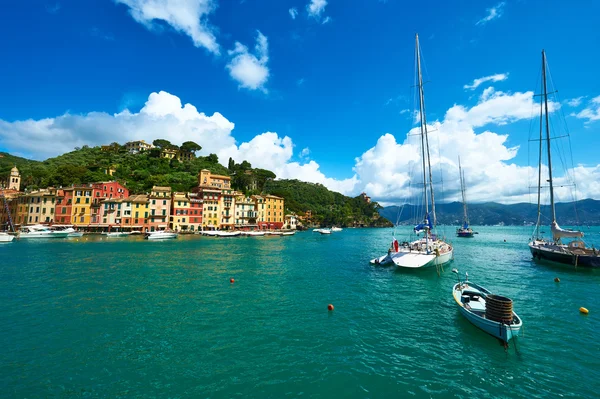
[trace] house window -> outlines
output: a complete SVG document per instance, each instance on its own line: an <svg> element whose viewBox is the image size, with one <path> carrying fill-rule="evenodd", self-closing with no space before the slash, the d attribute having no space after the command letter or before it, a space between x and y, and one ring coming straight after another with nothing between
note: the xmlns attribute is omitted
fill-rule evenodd
<svg viewBox="0 0 600 399"><path fill-rule="evenodd" d="M80 222L83 223L84 221L84 216L81 216L80 218Z"/></svg>
<svg viewBox="0 0 600 399"><path fill-rule="evenodd" d="M163 200L163 205L166 205L166 200Z"/></svg>
<svg viewBox="0 0 600 399"><path fill-rule="evenodd" d="M90 202L90 198L86 198L86 202L84 203L89 204Z"/></svg>

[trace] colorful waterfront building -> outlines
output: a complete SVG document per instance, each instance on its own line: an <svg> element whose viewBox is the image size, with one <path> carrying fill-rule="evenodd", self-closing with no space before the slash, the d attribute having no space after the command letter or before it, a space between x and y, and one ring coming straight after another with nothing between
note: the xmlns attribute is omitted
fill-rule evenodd
<svg viewBox="0 0 600 399"><path fill-rule="evenodd" d="M72 213L74 190L73 186L68 188L61 188L57 190L56 198L55 213L55 222L59 224L72 224Z"/></svg>
<svg viewBox="0 0 600 399"><path fill-rule="evenodd" d="M280 197L269 194L259 196L252 196L252 198L255 202L258 219L257 222L260 229L282 229L284 222L284 199Z"/></svg>
<svg viewBox="0 0 600 399"><path fill-rule="evenodd" d="M231 189L222 189L220 201L221 218L220 223L220 229L226 230L233 229L235 225L235 198L238 193Z"/></svg>
<svg viewBox="0 0 600 399"><path fill-rule="evenodd" d="M266 202L264 197L259 195L254 195L250 197L255 204L256 219L256 223L258 228L266 228L266 217L265 219L266 211Z"/></svg>
<svg viewBox="0 0 600 399"><path fill-rule="evenodd" d="M28 208L26 224L51 223L54 222L54 217L56 194L56 189L52 188L38 190L30 192L25 195Z"/></svg>
<svg viewBox="0 0 600 399"><path fill-rule="evenodd" d="M231 178L228 176L212 174L208 169L202 169L198 176L198 187L193 191L203 200L202 211L202 223L203 229L210 229L231 228L234 224L233 216L234 202L234 193L231 187Z"/></svg>
<svg viewBox="0 0 600 399"><path fill-rule="evenodd" d="M284 228L294 230L298 229L297 228L298 220L296 215L294 214L286 214L285 217L284 224Z"/></svg>
<svg viewBox="0 0 600 399"><path fill-rule="evenodd" d="M202 196L198 193L188 193L188 197L190 202L190 215L189 224L191 230L200 231L202 230L203 208L203 200Z"/></svg>
<svg viewBox="0 0 600 399"><path fill-rule="evenodd" d="M120 225L125 230L148 231L151 227L151 211L152 207L150 197L144 194L145 195L134 195L123 200L122 216ZM166 216L165 219L164 217L164 224L168 220ZM170 204L167 204L168 208L170 208ZM170 187L169 189L169 197L170 195ZM165 227L159 229L165 229Z"/></svg>
<svg viewBox="0 0 600 399"><path fill-rule="evenodd" d="M73 199L71 223L75 226L82 227L87 227L90 225L91 217L92 193L93 192L92 185L73 186Z"/></svg>
<svg viewBox="0 0 600 399"><path fill-rule="evenodd" d="M237 193L235 200L235 227L242 229L253 229L259 226L257 224L257 219L256 204L253 199L249 197L245 197L242 193Z"/></svg>
<svg viewBox="0 0 600 399"><path fill-rule="evenodd" d="M148 196L149 204L149 217L147 225L149 231L166 230L169 226L169 220L171 213L171 187L164 187L154 186L151 191L150 195Z"/></svg>
<svg viewBox="0 0 600 399"><path fill-rule="evenodd" d="M118 198L122 199L129 197L129 190L116 181L111 181L107 182L92 183L93 197L93 201L91 207L90 225L101 224L103 217L103 210L106 209L102 206L102 202L107 199Z"/></svg>

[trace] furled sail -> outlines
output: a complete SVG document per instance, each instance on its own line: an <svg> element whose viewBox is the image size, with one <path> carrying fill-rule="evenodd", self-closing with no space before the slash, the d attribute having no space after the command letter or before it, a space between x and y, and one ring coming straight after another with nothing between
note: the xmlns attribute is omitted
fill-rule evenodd
<svg viewBox="0 0 600 399"><path fill-rule="evenodd" d="M561 238L571 238L582 237L584 236L583 232L574 230L563 229L555 222L553 222L551 228L554 240L558 240Z"/></svg>
<svg viewBox="0 0 600 399"><path fill-rule="evenodd" d="M427 229L432 230L433 228L431 220L428 213L427 213L424 223L417 224L414 228L415 233L418 234L427 228Z"/></svg>

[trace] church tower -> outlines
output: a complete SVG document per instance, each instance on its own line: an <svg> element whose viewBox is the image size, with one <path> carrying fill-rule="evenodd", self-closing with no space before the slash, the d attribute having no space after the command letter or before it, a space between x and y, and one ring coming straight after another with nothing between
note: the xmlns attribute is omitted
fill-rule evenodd
<svg viewBox="0 0 600 399"><path fill-rule="evenodd" d="M10 175L8 181L8 188L9 190L13 190L20 191L20 188L21 176L16 166L11 169Z"/></svg>

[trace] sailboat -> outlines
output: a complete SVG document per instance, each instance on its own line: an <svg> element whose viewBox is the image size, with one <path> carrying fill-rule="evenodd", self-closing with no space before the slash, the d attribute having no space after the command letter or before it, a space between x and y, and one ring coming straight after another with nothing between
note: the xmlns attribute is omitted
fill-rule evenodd
<svg viewBox="0 0 600 399"><path fill-rule="evenodd" d="M425 111L424 92L421 68L421 58L418 33L416 39L416 51L419 98L420 132L422 156L423 191L425 210L425 216L423 221L415 226L413 231L417 234L424 233L423 237L411 242L404 242L401 246L394 237L387 254L369 261L373 264L393 264L402 268L421 268L434 266L438 267L453 260L453 247L437 236L434 232L436 223L435 204L432 177L431 162L429 152L427 125ZM429 208L429 197L431 201L431 216Z"/></svg>
<svg viewBox="0 0 600 399"><path fill-rule="evenodd" d="M461 190L464 214L463 223L462 227L458 228L456 232L458 237L462 237L467 238L473 237L474 233L472 229L471 229L469 225L469 221L467 209L466 197L466 193L464 173L461 167L460 156L458 160L459 164L459 174L461 186Z"/></svg>
<svg viewBox="0 0 600 399"><path fill-rule="evenodd" d="M600 253L594 248L587 248L582 239L584 235L582 231L564 229L558 226L555 205L552 171L551 143L548 107L548 97L546 75L546 54L542 49L542 87L544 100L541 104L540 115L540 124L538 178L538 207L536 227L529 247L534 260L542 260L575 266L600 267ZM552 240L545 239L540 236L541 216L541 203L543 128L544 120L546 134L548 179L550 195L551 223ZM562 238L574 238L567 244L562 242Z"/></svg>

